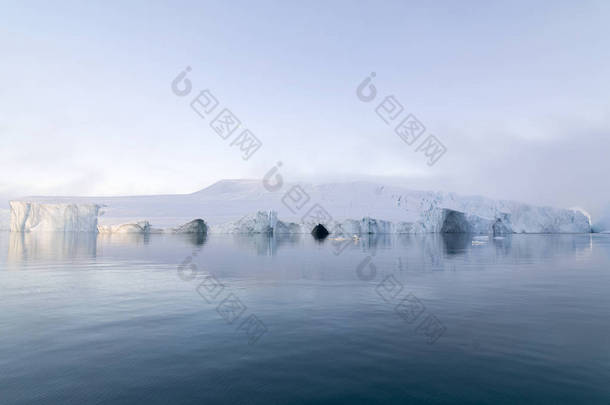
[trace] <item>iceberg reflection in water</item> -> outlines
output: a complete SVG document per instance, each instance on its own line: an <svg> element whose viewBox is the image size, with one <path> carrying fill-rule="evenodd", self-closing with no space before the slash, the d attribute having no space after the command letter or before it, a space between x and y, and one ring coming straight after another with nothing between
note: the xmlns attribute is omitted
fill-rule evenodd
<svg viewBox="0 0 610 405"><path fill-rule="evenodd" d="M97 251L97 236L95 233L63 232L41 232L27 233L9 232L8 262L17 262L31 259L44 260L61 260L73 258L92 258L96 257Z"/></svg>
<svg viewBox="0 0 610 405"><path fill-rule="evenodd" d="M226 243L230 240L241 249L252 249L257 255L272 256L282 249L308 245L315 239L310 235L292 234L269 235L265 234L242 235L236 234L199 234L165 235L128 233L124 234L99 234L79 232L50 232L10 233L4 232L4 237L8 239L7 262L17 262L30 259L62 260L73 258L95 258L99 249L117 249L140 246L187 243L196 246L202 246L210 239L216 243ZM334 253L339 256L346 252L361 252L370 254L380 250L397 249L406 253L428 257L430 263L439 263L440 258L463 255L511 255L522 258L531 257L545 257L574 254L586 254L593 249L593 234L582 234L506 235L501 237L485 236L460 233L443 233L439 234L381 234L363 235L357 238L346 240L344 248ZM333 239L315 241L319 247L332 251Z"/></svg>
<svg viewBox="0 0 610 405"><path fill-rule="evenodd" d="M0 232L0 245L6 243L7 263L16 263L31 260L37 260L60 261L70 259L76 259L95 258L107 251L114 253L122 251L131 251L140 247L145 247L151 245L151 239L154 239L155 245L163 245L169 241L169 247L183 244L195 246L201 246L205 244L207 236L203 234L157 235L131 233L117 234L101 234L82 232Z"/></svg>

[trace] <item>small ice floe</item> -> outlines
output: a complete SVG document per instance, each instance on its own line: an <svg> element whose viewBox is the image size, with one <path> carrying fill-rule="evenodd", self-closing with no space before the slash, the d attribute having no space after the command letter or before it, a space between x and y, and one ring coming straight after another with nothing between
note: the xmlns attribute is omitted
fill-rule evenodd
<svg viewBox="0 0 610 405"><path fill-rule="evenodd" d="M330 240L337 241L345 241L352 240L355 242L359 240L361 238L357 235L355 234L351 236L353 237L339 237L329 238Z"/></svg>
<svg viewBox="0 0 610 405"><path fill-rule="evenodd" d="M474 236L472 242L472 246L476 246L485 245L488 243L489 237L487 236Z"/></svg>

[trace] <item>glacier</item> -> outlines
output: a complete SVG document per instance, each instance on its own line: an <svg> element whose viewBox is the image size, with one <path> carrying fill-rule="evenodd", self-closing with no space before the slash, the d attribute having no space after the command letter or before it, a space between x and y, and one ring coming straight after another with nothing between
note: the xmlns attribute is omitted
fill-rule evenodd
<svg viewBox="0 0 610 405"><path fill-rule="evenodd" d="M308 234L320 222L331 232L353 235L391 233L417 234L422 233L471 233L499 235L513 233L591 233L591 219L581 210L537 206L506 200L496 200L478 196L462 196L454 193L422 191L370 182L349 182L318 184L300 183L285 183L279 191L267 191L260 180L223 180L193 194L122 197L29 197L23 201L12 201L10 212L10 229L15 231L54 230L97 231L101 233L179 233L187 229L200 233L285 234ZM297 188L307 198L296 206L287 196ZM321 207L329 216L320 220L309 214L314 206ZM203 218L200 222L192 223L193 218Z"/></svg>

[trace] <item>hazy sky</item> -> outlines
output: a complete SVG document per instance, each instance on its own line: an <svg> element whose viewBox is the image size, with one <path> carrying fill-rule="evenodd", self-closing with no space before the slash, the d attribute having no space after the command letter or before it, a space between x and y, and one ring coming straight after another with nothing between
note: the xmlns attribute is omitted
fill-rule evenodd
<svg viewBox="0 0 610 405"><path fill-rule="evenodd" d="M193 192L223 178L260 178L279 160L286 180L354 179L383 177L402 178L405 185L423 189L438 189L568 207L580 206L593 211L610 199L609 176L610 160L610 2L477 2L337 1L99 2L1 2L0 9L0 135L2 143L0 194L133 194ZM188 105L197 91L209 88L224 107L229 107L264 144L249 161L243 161L238 150L219 137ZM431 168L423 155L405 143L375 114L375 106L387 95L393 95L447 146L447 153ZM356 97L356 86L373 71L379 95L373 103L364 103ZM188 65L194 93L182 98L173 94L169 84Z"/></svg>

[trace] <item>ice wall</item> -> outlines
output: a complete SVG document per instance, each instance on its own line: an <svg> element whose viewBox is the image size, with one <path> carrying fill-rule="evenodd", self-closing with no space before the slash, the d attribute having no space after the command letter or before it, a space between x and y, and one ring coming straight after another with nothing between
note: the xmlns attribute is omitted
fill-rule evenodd
<svg viewBox="0 0 610 405"><path fill-rule="evenodd" d="M98 213L101 206L94 204L58 204L18 201L10 201L10 232L54 231L73 232L97 232Z"/></svg>
<svg viewBox="0 0 610 405"><path fill-rule="evenodd" d="M211 227L211 232L216 233L252 234L272 234L277 225L277 213L274 211L259 211L255 213L246 215L238 220ZM282 223L279 228L284 228Z"/></svg>
<svg viewBox="0 0 610 405"><path fill-rule="evenodd" d="M480 197L464 197L451 193L434 193L430 192L425 196L409 196L411 212L419 212L422 223L433 225L437 221L433 218L437 209L450 209L464 213L475 228L475 233L483 233L488 226L487 221L491 221L493 229L501 233L591 233L591 225L590 218L581 211L572 209L561 209L549 207L540 207L512 201L496 200ZM407 202L407 196L403 195L397 198L402 200Z"/></svg>
<svg viewBox="0 0 610 405"><path fill-rule="evenodd" d="M114 225L98 225L97 231L102 234L144 234L151 233L151 224L147 221L140 221L133 223L120 224Z"/></svg>
<svg viewBox="0 0 610 405"><path fill-rule="evenodd" d="M471 233L587 233L592 230L589 216L577 210L539 207L513 201L497 200L476 196L463 196L452 193L413 190L403 187L366 182L332 183L319 185L288 183L279 191L268 192L260 180L224 180L194 194L127 197L28 197L28 201L42 203L87 204L103 204L107 213L99 218L100 232L157 232L160 226L168 232L195 218L204 218L212 233L310 233L320 220L309 215L315 204L319 205L333 218L323 224L330 232L337 223L347 234L380 233L441 233L449 209L464 214L463 220L458 214L451 214L456 229L466 229L463 225L466 220ZM290 206L290 199L285 197L298 186L308 202L302 207ZM144 218L156 227L148 230L136 223ZM602 231L610 229L610 221L597 228ZM121 228L116 224L133 224ZM447 222L446 231L452 229Z"/></svg>
<svg viewBox="0 0 610 405"><path fill-rule="evenodd" d="M590 224L588 218L578 211L523 206L519 206L513 213L497 212L489 217L485 217L454 209L432 206L421 210L414 221L390 221L378 218L366 217L355 219L348 218L339 221L309 220L297 223L280 220L276 211L261 211L245 216L238 220L211 227L213 233L260 234L308 234L320 223L334 236L345 236L373 234L412 234L435 233L465 233L495 235L501 235L513 233L545 233L590 232ZM512 223L514 217L517 223Z"/></svg>

